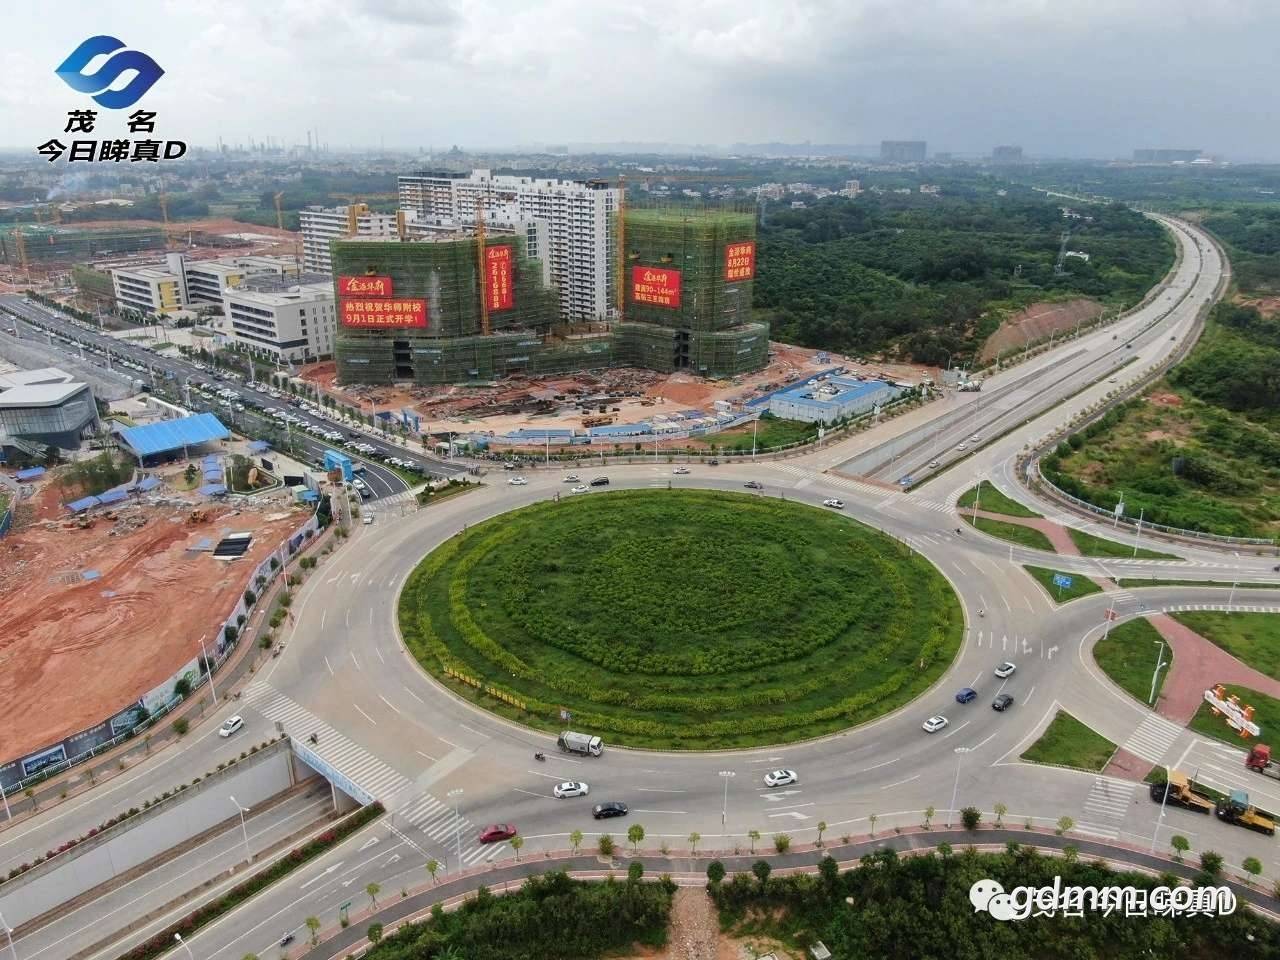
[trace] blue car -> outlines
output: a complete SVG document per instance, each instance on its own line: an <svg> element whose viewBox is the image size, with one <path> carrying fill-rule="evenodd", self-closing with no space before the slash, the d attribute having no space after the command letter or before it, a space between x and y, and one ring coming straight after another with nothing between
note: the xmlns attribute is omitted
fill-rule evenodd
<svg viewBox="0 0 1280 960"><path fill-rule="evenodd" d="M966 687L956 693L955 698L958 703L965 704L970 702L977 698L977 693L973 688Z"/></svg>

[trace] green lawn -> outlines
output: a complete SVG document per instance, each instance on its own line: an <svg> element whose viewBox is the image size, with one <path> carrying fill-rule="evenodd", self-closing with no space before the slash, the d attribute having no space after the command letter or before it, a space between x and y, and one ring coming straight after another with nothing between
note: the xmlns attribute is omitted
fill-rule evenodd
<svg viewBox="0 0 1280 960"><path fill-rule="evenodd" d="M1093 656L1098 665L1109 678L1140 702L1147 704L1151 691L1152 675L1156 667L1158 651L1156 644L1163 641L1160 635L1146 618L1137 618L1114 626L1106 639L1101 639L1094 645ZM1156 688L1156 702L1158 702L1162 685L1170 670L1173 658L1172 650L1165 644L1163 657L1168 666L1161 669Z"/></svg>
<svg viewBox="0 0 1280 960"><path fill-rule="evenodd" d="M766 414L759 421L754 440L757 451L795 443L816 440L818 424L782 419ZM751 451L753 447L753 427L749 423L746 427L709 436L707 441L721 451Z"/></svg>
<svg viewBox="0 0 1280 960"><path fill-rule="evenodd" d="M934 567L904 546L844 516L777 499L701 490L598 492L540 503L474 526L429 554L410 577L401 596L399 617L406 643L424 666L458 693L501 715L548 731L562 730L561 709L572 711L572 725L618 743L647 748L732 748L802 739L854 726L895 709L924 692L947 670L959 646L963 622L956 596Z"/></svg>
<svg viewBox="0 0 1280 960"><path fill-rule="evenodd" d="M1275 744L1280 733L1280 701L1259 692L1242 687L1226 685L1227 695L1237 695L1241 704L1254 707L1253 721L1260 727L1260 735L1255 742ZM1224 717L1212 715L1210 705L1202 703L1188 726L1191 730L1226 742L1237 747L1243 747L1245 743L1234 729L1230 727Z"/></svg>
<svg viewBox="0 0 1280 960"><path fill-rule="evenodd" d="M1164 579L1152 577L1148 579L1138 578L1120 578L1115 582L1123 588L1134 588L1164 586L1206 586L1228 588L1232 586L1232 581L1177 579ZM1239 581L1235 583L1236 589L1278 589L1276 584Z"/></svg>
<svg viewBox="0 0 1280 960"><path fill-rule="evenodd" d="M1280 618L1273 614L1259 613L1235 613L1204 611L1172 613L1173 618L1201 635L1246 664L1274 679L1280 680Z"/></svg>
<svg viewBox="0 0 1280 960"><path fill-rule="evenodd" d="M1041 567L1028 565L1023 568L1043 587L1056 602L1065 603L1077 598L1100 592L1101 588L1086 576L1080 574L1066 573ZM1067 588L1060 588L1053 583L1053 576L1061 574L1072 578L1072 585Z"/></svg>
<svg viewBox="0 0 1280 960"><path fill-rule="evenodd" d="M980 516L975 520L967 514L961 514L962 518L977 529L992 536L1020 545L1049 552L1054 552L1052 544L1046 536L1038 530L1029 527L988 519Z"/></svg>
<svg viewBox="0 0 1280 960"><path fill-rule="evenodd" d="M978 499L978 510L982 511L1026 518L1040 518L1041 515L1031 510L1019 502L1010 498L990 484L983 483L979 497L978 487L971 488L962 495L956 503L959 508L972 508L976 497Z"/></svg>
<svg viewBox="0 0 1280 960"><path fill-rule="evenodd" d="M1089 557L1118 557L1129 558L1135 556L1133 547L1068 527L1067 532L1073 542L1083 555ZM1176 556L1139 547L1136 553L1136 557L1151 559L1181 559Z"/></svg>
<svg viewBox="0 0 1280 960"><path fill-rule="evenodd" d="M1037 741L1021 755L1021 759L1032 762L1065 766L1092 771L1101 771L1115 752L1117 746L1063 710L1059 710L1051 723Z"/></svg>

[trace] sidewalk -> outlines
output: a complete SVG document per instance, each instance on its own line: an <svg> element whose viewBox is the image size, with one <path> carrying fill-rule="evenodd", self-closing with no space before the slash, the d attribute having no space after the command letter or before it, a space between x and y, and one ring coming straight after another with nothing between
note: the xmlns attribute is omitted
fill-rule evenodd
<svg viewBox="0 0 1280 960"><path fill-rule="evenodd" d="M1166 677L1159 699L1158 713L1183 726L1189 722L1203 702L1204 691L1219 683L1226 683L1246 687L1275 698L1280 698L1280 682L1248 666L1171 616L1160 614L1148 617L1150 622L1168 643L1173 652L1173 664Z"/></svg>

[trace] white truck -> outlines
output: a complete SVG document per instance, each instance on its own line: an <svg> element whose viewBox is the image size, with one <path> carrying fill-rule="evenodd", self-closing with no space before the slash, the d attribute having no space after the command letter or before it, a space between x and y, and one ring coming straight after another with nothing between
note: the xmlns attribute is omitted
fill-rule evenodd
<svg viewBox="0 0 1280 960"><path fill-rule="evenodd" d="M587 734L565 731L558 737L557 744L561 751L601 757L604 745L601 738Z"/></svg>

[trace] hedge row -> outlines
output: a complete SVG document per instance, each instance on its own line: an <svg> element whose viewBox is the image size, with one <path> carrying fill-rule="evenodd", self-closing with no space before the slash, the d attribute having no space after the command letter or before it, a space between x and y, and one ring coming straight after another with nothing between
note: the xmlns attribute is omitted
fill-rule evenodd
<svg viewBox="0 0 1280 960"><path fill-rule="evenodd" d="M151 960L174 948L176 933L188 938L198 930L225 915L278 880L304 865L338 844L384 812L381 804L376 802L361 808L333 827L233 887L216 900L203 905L121 956L118 960Z"/></svg>

